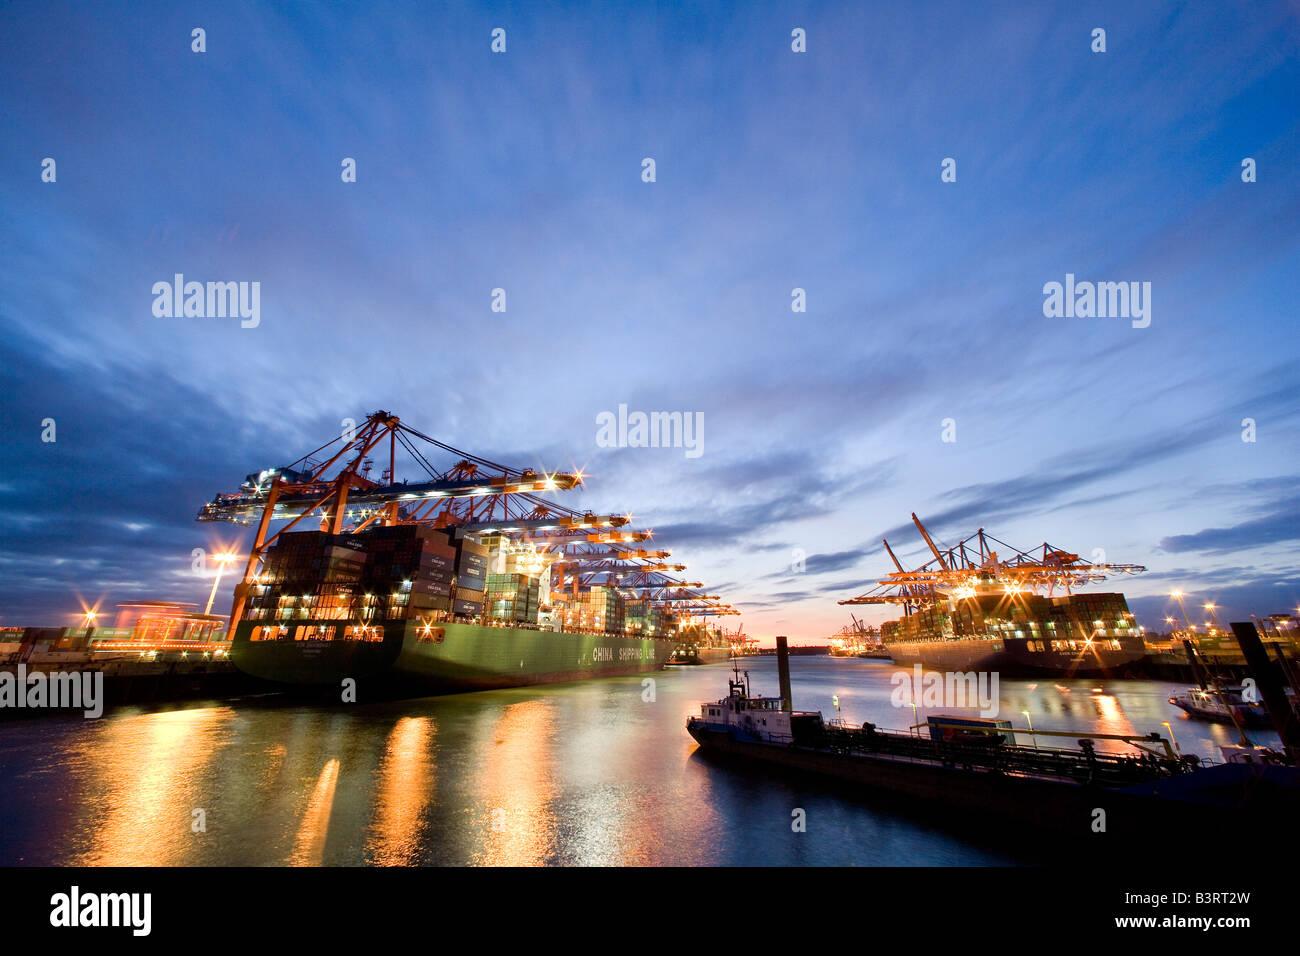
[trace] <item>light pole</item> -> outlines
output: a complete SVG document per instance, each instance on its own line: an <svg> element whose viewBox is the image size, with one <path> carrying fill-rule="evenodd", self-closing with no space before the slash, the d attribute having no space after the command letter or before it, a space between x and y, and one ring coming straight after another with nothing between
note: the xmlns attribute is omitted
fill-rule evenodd
<svg viewBox="0 0 1300 956"><path fill-rule="evenodd" d="M235 560L237 556L231 552L213 554L213 559L217 562L218 568L205 610L205 616L210 614L215 598L216 593L223 573L226 566Z"/></svg>
<svg viewBox="0 0 1300 956"><path fill-rule="evenodd" d="M1189 628L1191 627L1190 620L1188 619L1183 601L1183 592L1179 591L1172 591L1171 595L1177 602L1185 621Z"/></svg>
<svg viewBox="0 0 1300 956"><path fill-rule="evenodd" d="M1023 710L1022 713L1027 719L1029 729L1035 750L1037 746L1036 739L1032 725L1032 719L1029 710Z"/></svg>
<svg viewBox="0 0 1300 956"><path fill-rule="evenodd" d="M1179 746L1169 721L1164 721L1163 726L1168 730L1176 752L1181 753Z"/></svg>

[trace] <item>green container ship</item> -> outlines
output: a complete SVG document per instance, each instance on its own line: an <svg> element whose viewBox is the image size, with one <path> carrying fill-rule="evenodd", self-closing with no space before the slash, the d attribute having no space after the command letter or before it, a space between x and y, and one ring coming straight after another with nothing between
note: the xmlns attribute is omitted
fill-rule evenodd
<svg viewBox="0 0 1300 956"><path fill-rule="evenodd" d="M665 638L629 636L587 629L568 633L553 616L549 624L539 623L536 576L488 572L488 550L476 536L413 524L398 524L338 535L318 531L283 533L264 554L262 568L246 592L246 602L230 648L231 661L242 671L256 677L289 685L335 687L348 677L370 688L446 693L627 675L661 668L674 644Z"/></svg>
<svg viewBox="0 0 1300 956"><path fill-rule="evenodd" d="M244 622L237 626L230 652L231 660L241 671L263 679L291 685L339 687L346 677L371 686L376 683L432 693L458 692L629 675L661 669L673 648L671 640L568 633L530 628L453 622L426 624L401 620L374 624L381 640L264 639L269 627ZM338 627L337 621L314 625Z"/></svg>
<svg viewBox="0 0 1300 956"><path fill-rule="evenodd" d="M340 688L348 678L371 689L443 693L624 676L660 670L672 653L680 626L699 617L738 612L664 572L685 567L663 563L669 552L642 547L651 532L627 529L628 515L600 515L568 509L540 495L580 486L583 474L509 468L440 443L381 411L290 465L249 474L237 493L219 494L199 512L198 520L257 524L243 576L234 589L230 659L244 674L297 687ZM388 461L380 479L373 479L371 455L386 449ZM424 470L415 481L395 479L399 463ZM431 459L449 452L455 459L449 467L436 466Z"/></svg>

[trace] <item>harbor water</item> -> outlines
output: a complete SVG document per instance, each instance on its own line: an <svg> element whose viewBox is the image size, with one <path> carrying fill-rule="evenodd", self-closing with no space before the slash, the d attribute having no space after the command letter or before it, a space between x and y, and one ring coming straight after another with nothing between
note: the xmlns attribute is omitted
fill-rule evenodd
<svg viewBox="0 0 1300 956"><path fill-rule="evenodd" d="M941 808L896 807L835 784L717 762L701 755L683 727L700 702L726 696L727 665L674 668L638 677L390 702L328 706L263 697L152 708L118 708L97 719L55 716L0 723L0 865L975 865L1044 862L1029 835L951 829ZM1170 726L1181 751L1217 759L1219 745L1236 742L1233 728L1189 720L1166 699L1184 686L1153 681L1001 680L999 714L1023 729L1027 710L1034 729L1143 734ZM853 723L905 730L915 722L911 705L897 706L892 677L902 669L881 661L796 656L792 661L794 705ZM772 657L743 659L756 693L777 694L776 661ZM1255 743L1278 746L1271 731L1249 731ZM1041 746L1071 746L1071 739L1046 737Z"/></svg>

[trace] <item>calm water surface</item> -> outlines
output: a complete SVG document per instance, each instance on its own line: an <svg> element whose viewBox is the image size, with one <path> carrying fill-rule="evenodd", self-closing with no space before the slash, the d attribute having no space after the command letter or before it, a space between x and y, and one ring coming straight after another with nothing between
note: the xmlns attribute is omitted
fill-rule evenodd
<svg viewBox="0 0 1300 956"><path fill-rule="evenodd" d="M683 727L700 702L725 696L728 668L716 664L656 673L655 702L643 702L642 677L332 708L259 698L166 710L118 709L100 719L44 718L0 723L0 864L177 865L552 865L976 865L1039 861L1033 849L1010 849L1004 839L948 832L939 811L887 809L837 785L753 771L703 758ZM1146 733L1169 721L1184 752L1218 757L1217 744L1233 742L1232 729L1188 720L1166 700L1181 685L1142 681L1003 681L1001 713L1022 727L1028 709L1035 728ZM799 657L792 659L794 705L836 716L830 699L837 694L845 722L903 729L913 722L911 709L891 706L893 666L885 662ZM774 658L746 660L757 693L777 693ZM791 832L791 809L806 810L807 832ZM207 832L193 832L194 810L204 810ZM1275 735L1257 731L1256 742L1277 746Z"/></svg>

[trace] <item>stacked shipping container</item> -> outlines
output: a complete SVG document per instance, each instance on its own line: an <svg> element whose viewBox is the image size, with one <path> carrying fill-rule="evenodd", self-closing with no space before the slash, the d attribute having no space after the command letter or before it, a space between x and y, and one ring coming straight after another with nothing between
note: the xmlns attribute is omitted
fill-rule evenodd
<svg viewBox="0 0 1300 956"><path fill-rule="evenodd" d="M497 620L524 623L536 623L538 619L539 580L535 577L517 573L504 574L488 573L486 579L486 597L489 616Z"/></svg>
<svg viewBox="0 0 1300 956"><path fill-rule="evenodd" d="M332 535L319 532L294 532L282 534L267 554L259 581L249 601L245 619L259 621L413 619L450 609L455 550L443 531L416 525L398 525L347 535Z"/></svg>
<svg viewBox="0 0 1300 956"><path fill-rule="evenodd" d="M477 617L484 613L487 571L488 549L478 538L461 533L453 533L455 547L455 584L453 592L453 610L454 614Z"/></svg>
<svg viewBox="0 0 1300 956"><path fill-rule="evenodd" d="M520 571L487 573L491 558L488 545L480 538L452 529L436 529L420 525L378 526L355 534L337 535L314 531L282 533L267 554L260 577L249 600L243 619L264 623L255 640L293 639L305 622L343 621L343 629L332 629L350 639L381 639L372 623L387 620L445 620L448 614L519 624L538 624L541 586L538 576ZM670 624L666 611L644 600L633 601L630 614L626 613L624 597L612 588L596 586L576 594L555 594L555 620L566 630L623 634L629 631L641 636L666 636Z"/></svg>
<svg viewBox="0 0 1300 956"><path fill-rule="evenodd" d="M624 600L614 589L600 586L594 586L575 595L570 592L552 594L563 629L569 630L623 633L625 625Z"/></svg>

